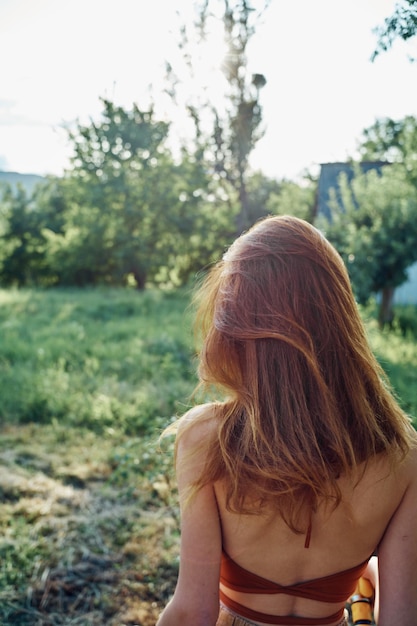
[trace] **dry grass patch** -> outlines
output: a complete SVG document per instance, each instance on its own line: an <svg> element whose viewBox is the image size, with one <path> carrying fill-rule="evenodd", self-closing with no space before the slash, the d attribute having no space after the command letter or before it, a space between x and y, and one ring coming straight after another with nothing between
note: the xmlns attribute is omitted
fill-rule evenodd
<svg viewBox="0 0 417 626"><path fill-rule="evenodd" d="M138 458L144 458L148 473L142 473L133 456L118 454L115 450L131 449L132 443L113 439L100 440L90 433L80 448L79 437L63 436L62 429L30 426L4 429L0 449L0 526L2 533L0 544L1 565L0 570L0 624L52 626L67 625L154 626L157 617L173 590L177 574L178 530L178 513L170 503L170 484L162 469L158 474L158 454L151 455L149 443L137 442Z"/></svg>

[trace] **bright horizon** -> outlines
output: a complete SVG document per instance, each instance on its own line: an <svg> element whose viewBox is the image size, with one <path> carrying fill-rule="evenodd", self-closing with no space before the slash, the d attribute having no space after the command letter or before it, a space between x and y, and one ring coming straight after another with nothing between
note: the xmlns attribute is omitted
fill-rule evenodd
<svg viewBox="0 0 417 626"><path fill-rule="evenodd" d="M101 109L99 97L107 97L128 109L135 102L144 109L149 102L150 84L159 111L164 112L162 101L164 62L177 53L175 41L176 25L175 7L191 9L191 0L175 3L170 0L117 0L0 0L0 55L4 59L0 97L0 170L39 174L61 174L68 163L69 149L61 126L79 120L99 119ZM295 178L305 169L313 169L322 162L343 161L353 156L362 131L381 117L401 118L407 115L417 115L417 66L408 60L407 53L417 57L417 48L414 40L407 46L398 40L391 51L383 53L371 64L370 59L377 37L371 31L392 13L396 0L272 0L263 24L254 36L249 59L249 71L265 74L268 82L261 95L265 134L252 155L251 166L274 178ZM219 61L217 44L204 57L212 64Z"/></svg>

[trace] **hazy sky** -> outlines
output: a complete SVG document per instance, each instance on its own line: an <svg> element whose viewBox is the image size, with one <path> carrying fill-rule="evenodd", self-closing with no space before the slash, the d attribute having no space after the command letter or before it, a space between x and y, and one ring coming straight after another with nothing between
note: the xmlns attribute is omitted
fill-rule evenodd
<svg viewBox="0 0 417 626"><path fill-rule="evenodd" d="M128 109L134 101L146 109L151 83L153 98L158 101L162 86L164 60L176 54L177 11L188 14L193 0L0 0L0 170L59 175L67 163L69 150L62 124L98 118L101 108L99 96L107 96ZM253 41L249 62L251 71L265 74L268 82L262 93L266 131L252 158L253 166L274 177L294 177L300 172L321 162L344 160L353 154L362 130L380 117L401 118L408 114L417 115L417 65L409 62L407 54L417 55L417 47L414 42L407 48L401 41L371 64L370 57L376 42L372 29L392 13L396 0L271 0L271 5ZM204 52L203 74L208 74L219 61L219 41ZM161 98L161 114L166 110Z"/></svg>

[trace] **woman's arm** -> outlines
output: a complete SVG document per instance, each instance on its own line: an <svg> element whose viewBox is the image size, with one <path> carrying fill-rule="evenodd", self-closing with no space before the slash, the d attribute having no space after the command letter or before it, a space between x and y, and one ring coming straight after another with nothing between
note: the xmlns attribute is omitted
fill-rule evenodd
<svg viewBox="0 0 417 626"><path fill-rule="evenodd" d="M376 623L380 626L392 626L396 624L403 626L417 626L417 451L413 450L410 455L410 459L406 463L406 470L408 481L403 497L387 528L378 550L379 564L379 607L376 607Z"/></svg>
<svg viewBox="0 0 417 626"><path fill-rule="evenodd" d="M195 424L181 436L177 452L177 478L181 509L181 537L180 566L178 580L174 595L157 622L157 626L215 626L219 611L219 577L222 545L220 521L213 486L210 484L199 490L190 502L186 502L188 487L197 478L204 467L205 460L204 454L192 455L191 453L196 444L201 444L202 438L209 438L212 426L207 422ZM187 419L192 419L193 415L188 414ZM193 410L197 413L201 408Z"/></svg>

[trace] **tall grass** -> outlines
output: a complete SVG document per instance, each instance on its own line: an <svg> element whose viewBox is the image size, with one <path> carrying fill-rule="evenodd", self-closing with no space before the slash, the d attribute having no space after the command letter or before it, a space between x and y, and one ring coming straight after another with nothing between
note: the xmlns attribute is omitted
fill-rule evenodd
<svg viewBox="0 0 417 626"><path fill-rule="evenodd" d="M397 314L397 320L407 320L404 324L395 324L394 328L381 331L378 327L375 310L372 306L362 312L367 329L369 341L374 352L391 383L395 395L402 408L412 417L414 426L417 427L417 307L398 307Z"/></svg>
<svg viewBox="0 0 417 626"><path fill-rule="evenodd" d="M0 624L7 626L110 625L154 626L157 615L172 591L176 580L179 530L177 504L172 491L172 447L168 446L168 454L160 454L156 442L159 433L176 415L185 411L196 380L188 292L140 292L118 289L70 290L42 290L0 291ZM379 332L373 310L364 311L370 342L406 411L417 417L417 337L400 326L395 332Z"/></svg>
<svg viewBox="0 0 417 626"><path fill-rule="evenodd" d="M0 291L0 417L11 424L64 422L68 427L85 428L101 433L109 428L129 434L144 434L166 424L172 415L182 411L196 380L192 361L193 349L187 305L189 294L182 291L173 292L151 291L142 293L119 289L95 289L97 290ZM403 336L400 331L380 333L371 310L365 312L370 342L382 365L387 372L402 404L407 411L417 415L417 358L416 337L411 334Z"/></svg>
<svg viewBox="0 0 417 626"><path fill-rule="evenodd" d="M141 292L115 289L37 291L39 290L0 291L0 623L24 626L128 624L151 626L172 589L177 569L178 516L175 502L170 499L172 456L159 454L156 442L159 432L179 413L184 412L195 381L192 343L187 309L188 293Z"/></svg>
<svg viewBox="0 0 417 626"><path fill-rule="evenodd" d="M143 293L125 290L106 290L86 291L68 290L42 291L0 291L0 414L4 421L11 423L48 423L58 421L70 427L88 428L98 433L110 428L127 433L143 434L164 423L179 410L179 403L185 402L195 381L191 360L192 347L186 310L186 294L154 291Z"/></svg>

